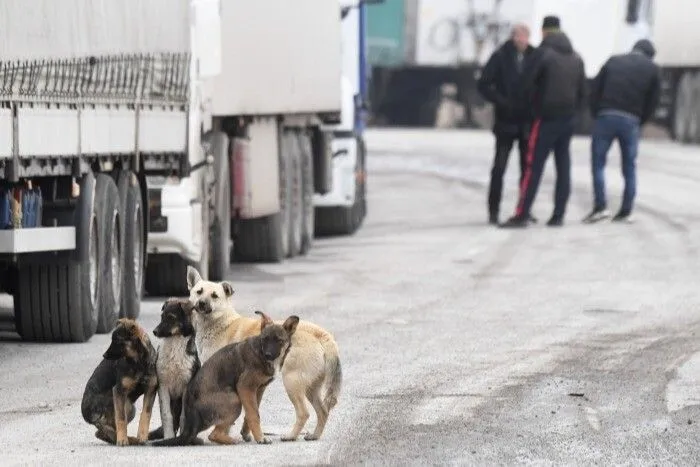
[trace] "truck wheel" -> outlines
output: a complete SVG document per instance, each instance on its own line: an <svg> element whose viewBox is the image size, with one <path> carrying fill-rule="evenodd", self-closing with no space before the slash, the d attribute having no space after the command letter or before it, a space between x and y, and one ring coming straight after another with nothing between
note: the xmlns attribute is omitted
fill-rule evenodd
<svg viewBox="0 0 700 467"><path fill-rule="evenodd" d="M315 211L313 199L314 191L313 157L311 143L309 136L305 134L301 134L299 139L300 147L302 178L302 228L301 247L300 254L305 255L311 248L313 241L314 233Z"/></svg>
<svg viewBox="0 0 700 467"><path fill-rule="evenodd" d="M124 255L124 263L121 297L121 309L120 316L135 319L140 315L140 309L143 292L144 250L144 231L142 195L138 179L132 172L124 171L119 174L118 184L121 198L123 193L123 219Z"/></svg>
<svg viewBox="0 0 700 467"><path fill-rule="evenodd" d="M302 161L301 148L299 144L298 135L297 131L288 131L285 136L285 143L284 147L288 157L289 165L289 192L290 198L289 208L290 212L289 235L289 246L288 257L294 257L301 253L302 246L303 214L304 199L302 181L303 176L302 171Z"/></svg>
<svg viewBox="0 0 700 467"><path fill-rule="evenodd" d="M76 228L76 249L71 257L48 263L44 258L34 261L31 256L21 263L18 268L17 290L13 297L17 330L23 339L32 341L85 342L93 336L97 327L99 305L99 250L98 233L101 220L94 195L95 191L95 177L89 172L83 178L80 185L80 197L74 212L74 224Z"/></svg>
<svg viewBox="0 0 700 467"><path fill-rule="evenodd" d="M95 202L102 220L98 229L100 268L100 312L98 318L97 332L101 334L110 332L118 319L121 307L122 278L124 265L123 250L122 220L123 214L119 190L113 178L106 174L97 174L96 182Z"/></svg>
<svg viewBox="0 0 700 467"><path fill-rule="evenodd" d="M354 233L361 225L365 216L366 210L366 199L364 181L366 177L364 171L365 155L364 142L359 139L358 144L357 162L355 172L355 199L353 205L349 206L323 207L316 208L315 219L315 233L319 236L348 235Z"/></svg>
<svg viewBox="0 0 700 467"><path fill-rule="evenodd" d="M150 296L179 296L188 295L186 279L186 274L187 262L183 258L176 254L157 254L150 257L146 270L145 283L146 290Z"/></svg>
<svg viewBox="0 0 700 467"><path fill-rule="evenodd" d="M689 124L691 108L692 88L691 77L689 73L684 73L679 79L676 91L672 124L672 136L675 141L682 142L687 142L689 138Z"/></svg>
<svg viewBox="0 0 700 467"><path fill-rule="evenodd" d="M214 190L213 209L210 209L211 227L209 234L210 244L209 280L216 281L224 280L225 276L228 271L231 257L231 179L229 167L229 139L225 133L216 133L214 143L215 169L216 167Z"/></svg>
<svg viewBox="0 0 700 467"><path fill-rule="evenodd" d="M255 262L280 262L287 256L289 249L289 233L290 213L289 204L290 172L287 159L284 152L284 138L281 138L279 161L280 212L272 215L253 219L245 219L237 223L236 236L234 243L235 256L237 260Z"/></svg>

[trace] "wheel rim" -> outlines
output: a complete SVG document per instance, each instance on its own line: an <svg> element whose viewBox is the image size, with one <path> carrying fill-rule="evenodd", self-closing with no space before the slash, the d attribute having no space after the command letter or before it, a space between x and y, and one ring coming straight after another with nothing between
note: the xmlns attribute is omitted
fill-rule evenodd
<svg viewBox="0 0 700 467"><path fill-rule="evenodd" d="M97 223L94 214L91 224L89 248L89 256L90 260L89 273L89 280L92 314L95 319L97 319L97 303L98 281L98 273L99 263L98 250Z"/></svg>
<svg viewBox="0 0 700 467"><path fill-rule="evenodd" d="M118 313L120 305L121 283L120 258L120 243L119 220L118 216L115 211L112 222L113 224L111 243L111 258L110 256L111 268L112 289L113 294L115 311Z"/></svg>
<svg viewBox="0 0 700 467"><path fill-rule="evenodd" d="M134 250L135 254L133 260L132 268L136 285L139 289L141 285L143 259L142 242L142 229L140 208L136 207L134 215L133 224L135 229L134 236Z"/></svg>

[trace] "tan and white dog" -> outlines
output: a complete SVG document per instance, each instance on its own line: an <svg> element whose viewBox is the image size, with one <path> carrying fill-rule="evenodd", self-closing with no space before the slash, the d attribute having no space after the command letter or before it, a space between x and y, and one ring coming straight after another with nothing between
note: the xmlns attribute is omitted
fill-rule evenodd
<svg viewBox="0 0 700 467"><path fill-rule="evenodd" d="M290 433L282 437L283 441L296 440L310 416L305 401L306 397L312 405L317 415L317 422L314 432L305 436L306 440L317 440L322 435L330 410L336 405L342 382L342 374L337 343L329 332L319 326L307 321L300 321L292 338L288 353L281 368L277 370L281 373L286 391L296 410L296 421ZM190 300L196 312L193 318L195 330L195 342L199 358L202 364L218 350L231 343L239 342L246 338L260 334L262 327L261 319L242 316L235 311L232 298L234 291L231 283L205 281L195 268L187 267L187 282L190 293ZM251 440L249 428L245 422L240 432L245 441Z"/></svg>

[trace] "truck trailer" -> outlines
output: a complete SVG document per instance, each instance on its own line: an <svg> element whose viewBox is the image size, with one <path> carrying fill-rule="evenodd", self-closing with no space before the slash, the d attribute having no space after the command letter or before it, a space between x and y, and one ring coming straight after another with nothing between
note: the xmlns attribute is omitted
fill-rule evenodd
<svg viewBox="0 0 700 467"><path fill-rule="evenodd" d="M605 61L613 54L629 51L636 40L650 36L651 0L387 0L384 6L369 11L370 34L368 38L372 59L372 77L370 97L373 111L372 120L379 125L433 127L489 127L492 121L484 101L475 88L481 69L494 51L509 38L512 26L518 21L528 25L531 31L531 43L536 47L541 41L541 24L545 15L556 15L560 17L563 29L584 61L586 74L589 79L594 78ZM579 118L579 132L586 132L591 120L586 110ZM441 118L446 105L461 108L452 119ZM404 16L403 26L396 25L396 13Z"/></svg>
<svg viewBox="0 0 700 467"><path fill-rule="evenodd" d="M232 259L247 261L278 261L307 252L328 210L315 217L314 195L328 195L348 172L355 183L363 184L358 156L353 171L338 171L332 147L342 120L341 16L338 3L325 0L243 2L224 0L10 0L0 3L0 94L0 176L3 184L0 199L0 254L2 291L13 295L16 329L27 340L81 342L112 329L117 316L138 317L144 287L150 295L178 295L186 293L185 269L192 263L210 280L222 280ZM347 201L327 200L323 206L335 215L348 209Z"/></svg>
<svg viewBox="0 0 700 467"><path fill-rule="evenodd" d="M662 92L660 102L655 115L655 122L663 126L674 140L685 143L696 144L700 143L700 52L696 49L700 34L697 26L700 19L700 4L679 0L663 0L655 3L652 37L657 51L655 60L661 69L662 83Z"/></svg>

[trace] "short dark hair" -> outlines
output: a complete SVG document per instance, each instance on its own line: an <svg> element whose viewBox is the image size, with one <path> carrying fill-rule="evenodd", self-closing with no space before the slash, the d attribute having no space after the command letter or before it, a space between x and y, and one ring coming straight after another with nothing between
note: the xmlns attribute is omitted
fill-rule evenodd
<svg viewBox="0 0 700 467"><path fill-rule="evenodd" d="M549 15L544 17L542 24L542 30L558 30L561 26L559 16Z"/></svg>

